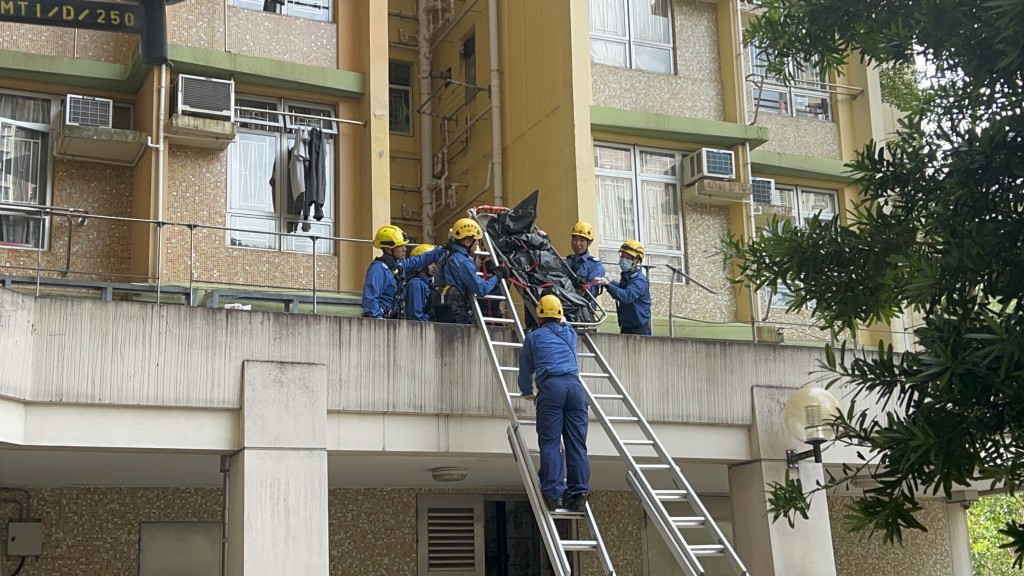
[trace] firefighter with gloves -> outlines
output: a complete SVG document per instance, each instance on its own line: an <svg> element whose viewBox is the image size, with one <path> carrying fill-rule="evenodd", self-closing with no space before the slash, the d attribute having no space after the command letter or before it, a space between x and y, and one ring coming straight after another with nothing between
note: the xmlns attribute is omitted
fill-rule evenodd
<svg viewBox="0 0 1024 576"><path fill-rule="evenodd" d="M366 273L362 297L363 317L399 319L403 317L404 292L407 274L414 273L441 259L445 254L445 250L441 247L407 259L405 259L409 238L398 226L386 225L378 229L373 240L373 247L382 250L382 255L372 261Z"/></svg>
<svg viewBox="0 0 1024 576"><path fill-rule="evenodd" d="M448 244L448 254L440 263L435 274L431 291L432 321L444 323L473 324L473 310L470 298L484 296L490 293L501 279L509 277L509 269L504 266L490 266L493 275L485 280L478 277L473 254L478 241L483 238L482 230L477 222L470 218L460 218L452 227Z"/></svg>
<svg viewBox="0 0 1024 576"><path fill-rule="evenodd" d="M607 289L609 295L615 300L621 334L652 335L651 316L652 299L648 280L640 266L644 256L644 245L637 240L628 239L619 248L619 266L622 272L619 281L611 281L607 278L602 278L598 282Z"/></svg>

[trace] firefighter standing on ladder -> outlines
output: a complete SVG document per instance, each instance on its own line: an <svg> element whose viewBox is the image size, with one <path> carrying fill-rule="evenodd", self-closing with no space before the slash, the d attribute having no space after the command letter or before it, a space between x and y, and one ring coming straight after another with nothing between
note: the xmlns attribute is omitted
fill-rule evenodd
<svg viewBox="0 0 1024 576"><path fill-rule="evenodd" d="M564 507L574 512L583 512L588 501L590 469L586 446L589 404L580 377L577 359L577 335L573 327L565 323L561 301L554 295L544 295L538 302L536 313L540 326L527 334L520 353L518 383L523 398L535 399L541 464L539 472L542 493L549 511ZM560 448L560 439L565 447L565 462L564 467ZM534 376L537 384L537 395L533 391Z"/></svg>

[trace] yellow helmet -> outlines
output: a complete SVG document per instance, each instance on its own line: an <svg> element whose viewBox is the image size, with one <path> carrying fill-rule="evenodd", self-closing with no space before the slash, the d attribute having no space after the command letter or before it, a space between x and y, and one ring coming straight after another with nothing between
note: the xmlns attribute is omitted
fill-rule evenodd
<svg viewBox="0 0 1024 576"><path fill-rule="evenodd" d="M376 233L373 242L373 246L378 249L387 248L394 248L406 245L409 241L408 237L401 229L396 226L390 225L386 225L379 228Z"/></svg>
<svg viewBox="0 0 1024 576"><path fill-rule="evenodd" d="M619 251L626 253L643 261L644 255L644 245L638 241L630 239L626 241L620 246Z"/></svg>
<svg viewBox="0 0 1024 576"><path fill-rule="evenodd" d="M412 250L410 254L411 257L415 257L430 251L436 248L434 244L421 243Z"/></svg>
<svg viewBox="0 0 1024 576"><path fill-rule="evenodd" d="M483 237L482 231L478 223L469 218L461 218L455 222L451 230L450 235L453 239L460 240L469 237L479 240Z"/></svg>
<svg viewBox="0 0 1024 576"><path fill-rule="evenodd" d="M579 221L573 227L571 233L572 236L580 236L592 242L595 238L593 227L587 222Z"/></svg>
<svg viewBox="0 0 1024 576"><path fill-rule="evenodd" d="M564 315L562 304L556 295L551 294L541 296L536 308L536 314L537 318L550 318L563 319Z"/></svg>

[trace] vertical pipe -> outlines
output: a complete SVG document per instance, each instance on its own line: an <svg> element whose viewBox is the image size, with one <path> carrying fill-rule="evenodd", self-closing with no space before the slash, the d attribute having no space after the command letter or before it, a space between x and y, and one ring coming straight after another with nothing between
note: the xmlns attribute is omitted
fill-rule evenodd
<svg viewBox="0 0 1024 576"><path fill-rule="evenodd" d="M491 116L492 128L492 157L493 179L493 204L499 206L504 205L503 190L503 171L500 81L498 28L498 0L489 0L488 12L490 75Z"/></svg>
<svg viewBox="0 0 1024 576"><path fill-rule="evenodd" d="M431 107L431 62L429 10L434 0L418 0L417 5L418 28L417 33L419 76L420 128L420 186L423 242L434 242L434 208L431 194L433 182L432 169L432 143Z"/></svg>
<svg viewBox="0 0 1024 576"><path fill-rule="evenodd" d="M317 242L320 238L314 235L310 237L312 242L312 299L313 297L312 310L313 314L317 314L317 258L316 260L317 252Z"/></svg>
<svg viewBox="0 0 1024 576"><path fill-rule="evenodd" d="M160 290L162 274L162 238L164 190L164 171L165 157L164 126L166 118L167 74L167 65L163 63L160 67L158 114L157 139L156 151L157 155L156 211L157 229L157 254L156 265L157 287L157 303L160 303Z"/></svg>

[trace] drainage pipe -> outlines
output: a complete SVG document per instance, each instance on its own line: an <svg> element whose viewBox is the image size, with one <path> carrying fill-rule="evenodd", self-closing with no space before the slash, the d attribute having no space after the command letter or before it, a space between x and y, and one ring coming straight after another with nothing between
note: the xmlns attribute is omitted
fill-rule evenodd
<svg viewBox="0 0 1024 576"><path fill-rule="evenodd" d="M422 242L434 243L434 210L432 198L432 190L434 183L432 168L432 157L431 92L431 63L432 55L430 40L429 10L433 4L433 0L417 0L417 16L418 20L417 39L419 76L420 146L420 183L422 226Z"/></svg>

